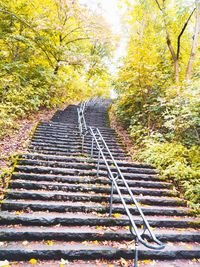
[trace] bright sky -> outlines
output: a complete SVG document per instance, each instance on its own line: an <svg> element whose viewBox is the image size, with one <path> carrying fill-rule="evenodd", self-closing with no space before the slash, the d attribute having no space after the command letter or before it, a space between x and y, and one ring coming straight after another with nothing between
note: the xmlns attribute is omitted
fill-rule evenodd
<svg viewBox="0 0 200 267"><path fill-rule="evenodd" d="M121 20L121 14L119 8L118 10L117 0L79 0L80 4L85 4L95 11L96 10L102 10L102 13L105 18L110 25L112 29L114 34L119 34L121 37L121 41L117 50L116 51L114 60L115 62L121 57L125 55L126 42L125 36L124 38L122 29ZM113 65L113 71L111 68L111 71L115 72L115 68Z"/></svg>
<svg viewBox="0 0 200 267"><path fill-rule="evenodd" d="M102 13L105 18L110 25L114 34L117 34L121 36L121 40L119 46L116 51L115 54L113 62L114 63L109 66L110 71L113 75L116 73L117 67L117 63L120 58L121 57L125 55L126 49L126 39L124 35L123 34L121 22L121 14L119 9L118 8L117 4L118 0L80 0L78 1L82 4L86 4L90 8L95 11L96 10L102 10ZM111 93L111 98L116 98L116 93L112 88Z"/></svg>
<svg viewBox="0 0 200 267"><path fill-rule="evenodd" d="M117 0L79 0L80 3L88 5L91 9L95 10L99 9L98 10L102 9L102 13L103 15L111 26L113 30L114 33L119 33L121 25L120 22L120 12L117 6Z"/></svg>

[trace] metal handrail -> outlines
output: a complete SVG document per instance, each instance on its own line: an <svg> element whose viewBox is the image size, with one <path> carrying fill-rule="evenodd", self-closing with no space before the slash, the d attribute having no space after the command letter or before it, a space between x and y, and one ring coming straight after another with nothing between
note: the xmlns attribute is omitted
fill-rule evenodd
<svg viewBox="0 0 200 267"><path fill-rule="evenodd" d="M106 166L109 180L112 182L111 190L110 203L110 210L109 215L112 216L112 209L114 188L116 188L118 194L123 205L127 215L129 219L130 225L129 224L131 234L135 237L135 262L134 266L137 267L138 255L138 243L142 244L148 248L158 250L164 249L165 245L161 241L157 239L150 226L144 214L132 192L118 165L106 143L99 129L95 127L88 127L86 123L84 114L86 109L86 107L89 102L85 103L78 108L78 117L81 116L78 120L80 124L79 123L79 128L80 134L83 138L82 149L84 145L84 140L85 136L89 134L92 138L91 151L91 157L93 157L94 145L94 141L98 152L97 175L99 175L100 163L100 158L102 158ZM119 179L123 182L128 192L131 199L135 205L138 212L142 219L143 224L142 222L143 230L141 234L134 220L121 191L117 183ZM151 241L144 240L145 231ZM110 164L114 165L116 169L113 173L110 167ZM111 159L111 161L106 158L104 150L105 150ZM154 246L152 242L156 244Z"/></svg>

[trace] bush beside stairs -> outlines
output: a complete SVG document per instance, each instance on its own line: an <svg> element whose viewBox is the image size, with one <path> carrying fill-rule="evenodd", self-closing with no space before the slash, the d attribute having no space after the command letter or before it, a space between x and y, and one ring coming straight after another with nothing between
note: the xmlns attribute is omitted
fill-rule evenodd
<svg viewBox="0 0 200 267"><path fill-rule="evenodd" d="M98 151L94 150L94 157L90 158L91 137L87 136L85 142L83 153L81 147L81 140L78 129L77 105L70 105L64 110L57 111L51 120L40 122L32 138L29 148L29 153L19 156L18 161L11 178L8 191L1 205L0 220L0 261L22 261L22 266L28 266L25 262L34 259L41 262L41 266L49 266L48 261L58 261L62 258L68 260L72 266L74 260L109 260L109 262L122 258L127 259L134 259L134 246L131 242L133 239L128 228L129 222L116 191L114 191L114 197L113 216L109 217L109 207L110 185L104 163L101 160L99 176L96 176L96 166ZM161 179L157 171L149 165L131 162L114 130L109 127L107 111L110 101L106 100L99 100L94 104L89 105L86 112L86 124L99 128L111 151L134 194L139 202L155 234L167 246L162 250L152 250L140 245L139 250L139 259L149 259L160 262L165 261L167 267L177 259L186 261L200 259L200 223L192 210L186 207L186 202L178 197L178 193L172 184ZM140 227L142 221L133 205L129 205L136 224ZM126 189L121 187L128 204L129 200Z"/></svg>

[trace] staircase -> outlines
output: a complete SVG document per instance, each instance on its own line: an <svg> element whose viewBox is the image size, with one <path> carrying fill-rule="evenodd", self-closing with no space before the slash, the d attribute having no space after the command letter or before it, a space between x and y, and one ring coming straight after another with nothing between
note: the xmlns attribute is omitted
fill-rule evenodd
<svg viewBox="0 0 200 267"><path fill-rule="evenodd" d="M58 266L61 259L68 260L72 266L132 266L135 250L129 228L129 221L116 190L114 190L113 209L113 216L109 217L110 182L107 177L106 165L100 160L100 169L98 178L96 169L98 153L95 148L93 158L89 158L91 142L91 137L86 135L83 152L81 139L78 130L77 105L70 105L65 110L56 112L51 121L47 122L40 122L31 140L28 154L20 155L11 178L8 192L1 205L0 220L0 261L8 260L12 266L29 266L29 259L38 259L36 266ZM114 130L108 126L108 120L107 111L110 101L100 99L94 103L89 105L85 115L87 124L99 128L118 165L132 190L158 239L165 243L166 247L162 250L151 250L142 245L139 246L139 260L149 260L155 266L188 266L192 264L199 267L200 261L200 222L192 210L186 207L186 202L178 197L178 193L171 183L161 180L156 170L148 165L131 162ZM137 226L143 225L141 219L138 215L136 207L130 204L129 207ZM129 200L126 188L121 184L121 189L128 204ZM125 263L117 260L122 258L129 260ZM179 265L173 265L177 260L181 261ZM147 266L145 261L138 266ZM111 170L115 171L114 166L110 163Z"/></svg>

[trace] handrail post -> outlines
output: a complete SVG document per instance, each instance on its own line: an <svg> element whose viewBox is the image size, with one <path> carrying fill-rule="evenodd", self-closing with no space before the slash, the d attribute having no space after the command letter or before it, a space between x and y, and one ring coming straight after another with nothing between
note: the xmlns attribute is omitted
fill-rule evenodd
<svg viewBox="0 0 200 267"><path fill-rule="evenodd" d="M92 138L91 149L91 155L90 153L91 159L93 157L94 143L94 138Z"/></svg>
<svg viewBox="0 0 200 267"><path fill-rule="evenodd" d="M138 267L138 248L139 244L137 236L135 239L135 254L134 263L134 267Z"/></svg>
<svg viewBox="0 0 200 267"><path fill-rule="evenodd" d="M112 183L111 188L110 201L109 213L109 217L111 217L112 213L113 205L113 199L114 185L113 180Z"/></svg>
<svg viewBox="0 0 200 267"><path fill-rule="evenodd" d="M82 146L81 144L82 155L84 152L84 143L85 137L86 136L82 135Z"/></svg>
<svg viewBox="0 0 200 267"><path fill-rule="evenodd" d="M100 163L100 151L99 149L98 157L97 170L97 177L99 177Z"/></svg>

